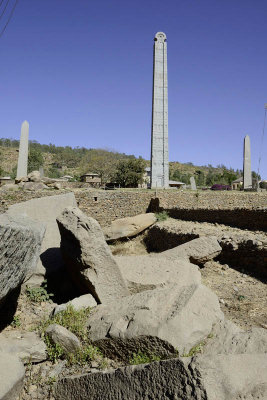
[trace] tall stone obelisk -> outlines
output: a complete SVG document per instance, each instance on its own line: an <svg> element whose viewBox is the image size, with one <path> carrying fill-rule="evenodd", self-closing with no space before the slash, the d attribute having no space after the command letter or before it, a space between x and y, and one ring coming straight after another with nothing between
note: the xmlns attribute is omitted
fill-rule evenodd
<svg viewBox="0 0 267 400"><path fill-rule="evenodd" d="M250 139L248 135L246 135L244 139L243 161L243 188L244 190L248 189L252 189L252 183L251 164L251 154Z"/></svg>
<svg viewBox="0 0 267 400"><path fill-rule="evenodd" d="M167 47L166 36L164 32L159 32L155 35L154 42L153 75L153 92L152 115L151 149L151 188L169 188L169 165L168 142L168 92L167 69Z"/></svg>
<svg viewBox="0 0 267 400"><path fill-rule="evenodd" d="M17 171L17 179L27 176L28 162L28 149L29 129L29 123L26 121L24 121L21 126L21 132L19 149L19 153Z"/></svg>

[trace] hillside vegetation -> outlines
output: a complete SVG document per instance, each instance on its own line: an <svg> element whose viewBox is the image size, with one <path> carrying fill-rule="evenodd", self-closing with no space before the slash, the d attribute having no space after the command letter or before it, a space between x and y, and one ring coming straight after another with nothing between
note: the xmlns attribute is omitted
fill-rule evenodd
<svg viewBox="0 0 267 400"><path fill-rule="evenodd" d="M94 172L99 174L104 182L112 180L116 174L119 162L136 159L134 155L128 155L111 150L103 149L88 149L84 147L79 147L73 148L69 146L62 147L51 144L47 145L38 143L37 141L30 141L29 150L29 172L43 165L46 176L55 177L60 177L64 175L70 175L77 179L84 173L89 172ZM209 186L215 183L229 184L238 177L241 176L241 170L228 169L223 165L219 165L215 168L209 164L204 166L196 166L189 162L184 164L177 162L170 162L170 179L183 182L189 184L190 177L194 176L198 186ZM7 175L15 176L18 156L19 141L4 138L0 140L0 176ZM146 160L144 165L149 166L149 161Z"/></svg>

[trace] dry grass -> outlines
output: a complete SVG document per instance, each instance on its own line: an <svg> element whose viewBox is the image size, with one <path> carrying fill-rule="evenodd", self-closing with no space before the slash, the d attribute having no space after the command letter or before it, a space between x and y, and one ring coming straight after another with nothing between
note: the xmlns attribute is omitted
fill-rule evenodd
<svg viewBox="0 0 267 400"><path fill-rule="evenodd" d="M113 255L143 255L147 254L147 250L145 245L143 241L145 234L136 237L132 239L130 239L123 241L117 241L111 244L110 245L111 250Z"/></svg>

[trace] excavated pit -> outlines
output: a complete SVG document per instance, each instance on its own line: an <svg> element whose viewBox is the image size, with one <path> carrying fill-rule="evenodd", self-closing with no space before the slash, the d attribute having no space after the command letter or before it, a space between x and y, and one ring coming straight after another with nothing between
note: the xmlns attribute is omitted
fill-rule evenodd
<svg viewBox="0 0 267 400"><path fill-rule="evenodd" d="M263 232L255 232L229 227L225 225L176 220L170 218L165 221L156 224L147 231L143 240L148 252L161 252L172 248L202 236L216 236L222 248L221 254L214 259L221 264L226 264L240 272L248 274L266 283L267 281L267 235Z"/></svg>

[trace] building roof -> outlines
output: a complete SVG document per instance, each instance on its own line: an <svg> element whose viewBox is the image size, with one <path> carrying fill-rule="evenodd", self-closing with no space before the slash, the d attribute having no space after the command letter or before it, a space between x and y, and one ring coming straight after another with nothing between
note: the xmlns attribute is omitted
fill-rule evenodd
<svg viewBox="0 0 267 400"><path fill-rule="evenodd" d="M90 172L88 172L82 175L80 176L99 176L99 174Z"/></svg>
<svg viewBox="0 0 267 400"><path fill-rule="evenodd" d="M242 183L243 181L243 177L240 177L235 180L231 182L233 183L231 184L236 183Z"/></svg>
<svg viewBox="0 0 267 400"><path fill-rule="evenodd" d="M170 180L169 179L169 184L174 184L185 185L185 183L183 182L176 181Z"/></svg>

